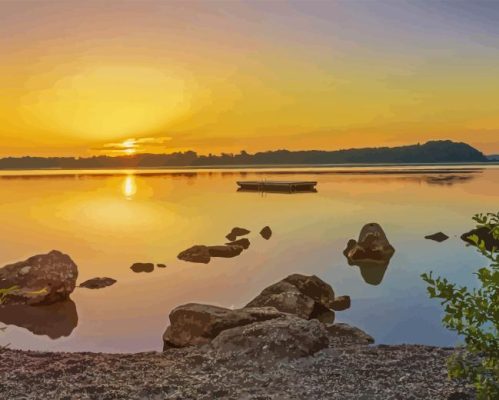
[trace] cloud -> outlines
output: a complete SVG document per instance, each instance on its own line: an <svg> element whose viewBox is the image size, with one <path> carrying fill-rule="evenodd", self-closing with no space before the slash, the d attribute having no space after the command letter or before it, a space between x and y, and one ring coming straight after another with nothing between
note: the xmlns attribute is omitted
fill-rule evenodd
<svg viewBox="0 0 499 400"><path fill-rule="evenodd" d="M167 143L173 139L167 136L162 136L160 137L154 137L132 138L127 139L121 142L115 143L107 143L97 147L91 149L102 152L110 152L133 153L151 151L156 150L159 148L166 148Z"/></svg>

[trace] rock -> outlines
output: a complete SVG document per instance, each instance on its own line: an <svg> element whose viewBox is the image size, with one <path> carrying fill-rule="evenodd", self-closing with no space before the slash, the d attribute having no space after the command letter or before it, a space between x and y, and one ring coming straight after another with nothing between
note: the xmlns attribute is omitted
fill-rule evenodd
<svg viewBox="0 0 499 400"><path fill-rule="evenodd" d="M292 274L283 280L297 287L300 292L313 299L313 300L327 308L331 308L335 298L335 294L331 286L316 276L315 275L309 276L298 274Z"/></svg>
<svg viewBox="0 0 499 400"><path fill-rule="evenodd" d="M39 305L35 307L28 305L14 305L0 306L0 322L7 325L14 325L28 330L36 335L45 335L52 339L57 339L61 337L69 337L78 324L78 316L75 303L71 300L66 300L48 305Z"/></svg>
<svg viewBox="0 0 499 400"><path fill-rule="evenodd" d="M226 243L226 245L237 246L241 247L244 249L248 249L250 245L250 243L249 239L245 238L243 238L232 242Z"/></svg>
<svg viewBox="0 0 499 400"><path fill-rule="evenodd" d="M331 307L333 310L338 311L342 311L348 309L351 305L351 301L350 296L340 296L335 298Z"/></svg>
<svg viewBox="0 0 499 400"><path fill-rule="evenodd" d="M246 305L246 307L273 307L282 312L293 314L305 319L317 318L330 310L334 302L334 292L330 285L329 285L315 276L307 276L298 274L294 274L264 289L256 298ZM330 312L328 318L331 318Z"/></svg>
<svg viewBox="0 0 499 400"><path fill-rule="evenodd" d="M168 267L164 264L163 264L159 263L161 264L157 264L155 265L159 268L166 268Z"/></svg>
<svg viewBox="0 0 499 400"><path fill-rule="evenodd" d="M473 235L476 235L480 241L483 241L485 246L486 250L491 251L494 249L499 250L499 239L494 238L494 237L490 231L487 227L481 227L472 230L468 232L461 235L461 239L467 243L474 244L469 238Z"/></svg>
<svg viewBox="0 0 499 400"><path fill-rule="evenodd" d="M311 355L322 349L326 348L329 344L328 332L323 324L315 320L309 321L293 316L258 322L225 330L218 335L210 344L214 349L223 353L232 352L242 353L246 357L273 359L292 359Z"/></svg>
<svg viewBox="0 0 499 400"><path fill-rule="evenodd" d="M296 315L301 318L305 319L309 319L324 313L327 309L319 306L316 311L316 304L314 300L300 292L296 287L289 283L281 281L267 288L258 296L244 307L273 307L282 312Z"/></svg>
<svg viewBox="0 0 499 400"><path fill-rule="evenodd" d="M163 336L164 346L165 349L172 347L182 347L205 344L209 342L224 330L257 322L281 317L284 315L273 308L248 308L236 310L232 310L216 306L192 303L176 307L170 314L170 325L166 330Z"/></svg>
<svg viewBox="0 0 499 400"><path fill-rule="evenodd" d="M260 234L264 239L268 240L270 239L272 235L272 231L270 227L269 226L265 226L260 232Z"/></svg>
<svg viewBox="0 0 499 400"><path fill-rule="evenodd" d="M3 300L3 304L23 304L28 305L49 304L61 301L67 300L75 287L78 274L78 270L76 265L69 256L56 250L54 250L47 254L36 255L25 260L14 264L7 265L0 269L0 288L4 288L17 287L18 289L6 296Z"/></svg>
<svg viewBox="0 0 499 400"><path fill-rule="evenodd" d="M358 262L366 262L384 264L389 262L395 251L389 242L383 230L379 224L375 223L369 223L364 226L360 232L358 242L352 239L348 242L347 247L344 251L344 254L347 258L350 265L358 265Z"/></svg>
<svg viewBox="0 0 499 400"><path fill-rule="evenodd" d="M208 246L209 255L212 257L216 257L231 258L240 255L243 250L243 247L239 246L231 245L224 245L222 246Z"/></svg>
<svg viewBox="0 0 499 400"><path fill-rule="evenodd" d="M201 245L196 245L192 247L181 252L177 257L178 259L189 262L201 263L205 263L205 264L209 263L211 259L210 252L207 246Z"/></svg>
<svg viewBox="0 0 499 400"><path fill-rule="evenodd" d="M449 237L445 234L441 232L438 232L433 234L425 236L425 239L433 240L437 242L442 242L448 239Z"/></svg>
<svg viewBox="0 0 499 400"><path fill-rule="evenodd" d="M237 237L246 235L250 233L250 231L244 228L236 227L232 229L232 231L225 237L231 242L236 240L238 238Z"/></svg>
<svg viewBox="0 0 499 400"><path fill-rule="evenodd" d="M86 281L80 284L79 286L83 288L96 289L100 289L105 287L110 286L117 282L116 280L111 278L105 277L96 277L98 278L93 278Z"/></svg>
<svg viewBox="0 0 499 400"><path fill-rule="evenodd" d="M149 273L153 271L154 269L154 264L152 263L135 263L129 268L133 271L137 273L143 273L141 272Z"/></svg>
<svg viewBox="0 0 499 400"><path fill-rule="evenodd" d="M334 324L330 324L326 325L327 329L331 336L333 344L365 344L365 345L374 343L374 339L369 335L360 329L349 325L344 323L338 323Z"/></svg>

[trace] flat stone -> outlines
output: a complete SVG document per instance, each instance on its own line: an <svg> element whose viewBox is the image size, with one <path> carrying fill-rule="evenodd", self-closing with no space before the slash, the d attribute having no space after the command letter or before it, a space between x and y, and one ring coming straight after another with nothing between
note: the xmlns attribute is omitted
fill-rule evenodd
<svg viewBox="0 0 499 400"><path fill-rule="evenodd" d="M190 248L185 250L178 254L177 258L180 260L189 262L200 263L205 263L205 264L209 263L211 259L210 252L208 246L200 245L195 245Z"/></svg>
<svg viewBox="0 0 499 400"><path fill-rule="evenodd" d="M225 237L230 241L234 241L238 238L237 237L246 235L250 233L250 231L244 228L236 227L231 230L231 232Z"/></svg>
<svg viewBox="0 0 499 400"><path fill-rule="evenodd" d="M250 243L249 239L245 238L242 238L238 240L232 242L226 243L226 245L237 246L241 247L244 249L248 249L250 245Z"/></svg>
<svg viewBox="0 0 499 400"><path fill-rule="evenodd" d="M231 258L240 255L243 250L243 247L234 245L222 245L220 246L208 246L209 256L214 257Z"/></svg>
<svg viewBox="0 0 499 400"><path fill-rule="evenodd" d="M264 239L268 240L270 239L272 235L272 231L270 227L269 226L265 226L260 232L260 234Z"/></svg>
<svg viewBox="0 0 499 400"><path fill-rule="evenodd" d="M154 264L152 263L135 263L129 268L133 271L137 273L149 273L153 271L154 269Z"/></svg>
<svg viewBox="0 0 499 400"><path fill-rule="evenodd" d="M433 234L425 236L425 240L426 239L432 240L438 242L442 242L448 239L449 237L445 234L441 232L438 232Z"/></svg>
<svg viewBox="0 0 499 400"><path fill-rule="evenodd" d="M80 284L79 286L83 288L94 289L99 289L107 287L112 285L116 283L117 282L115 279L107 277L96 277L98 278L93 278L86 281Z"/></svg>

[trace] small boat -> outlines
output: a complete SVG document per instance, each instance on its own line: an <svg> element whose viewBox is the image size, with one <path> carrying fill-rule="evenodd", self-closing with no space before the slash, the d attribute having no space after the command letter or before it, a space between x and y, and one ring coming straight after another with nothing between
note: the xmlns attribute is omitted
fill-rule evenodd
<svg viewBox="0 0 499 400"><path fill-rule="evenodd" d="M315 181L237 181L237 185L239 186L239 191L247 191L270 192L285 192L289 193L302 192L316 192L316 188L317 182Z"/></svg>

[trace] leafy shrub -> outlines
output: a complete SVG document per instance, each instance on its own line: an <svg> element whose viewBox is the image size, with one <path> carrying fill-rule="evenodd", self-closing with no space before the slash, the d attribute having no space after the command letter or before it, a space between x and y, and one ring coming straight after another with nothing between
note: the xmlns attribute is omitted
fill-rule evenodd
<svg viewBox="0 0 499 400"><path fill-rule="evenodd" d="M458 286L443 278L434 278L431 273L421 275L423 280L428 283L427 290L431 298L441 299L441 303L444 307L445 315L443 319L444 326L464 337L465 345L464 351L456 353L449 361L449 374L451 378L463 378L472 382L477 390L478 399L488 400L499 399L499 253L499 249L494 248L490 251L486 249L485 244L478 236L472 234L469 238L473 246L489 260L490 265L480 268L475 273L479 282L478 288L470 289L464 286ZM495 238L499 240L499 213L477 214L473 219L477 224L477 228L486 227Z"/></svg>

